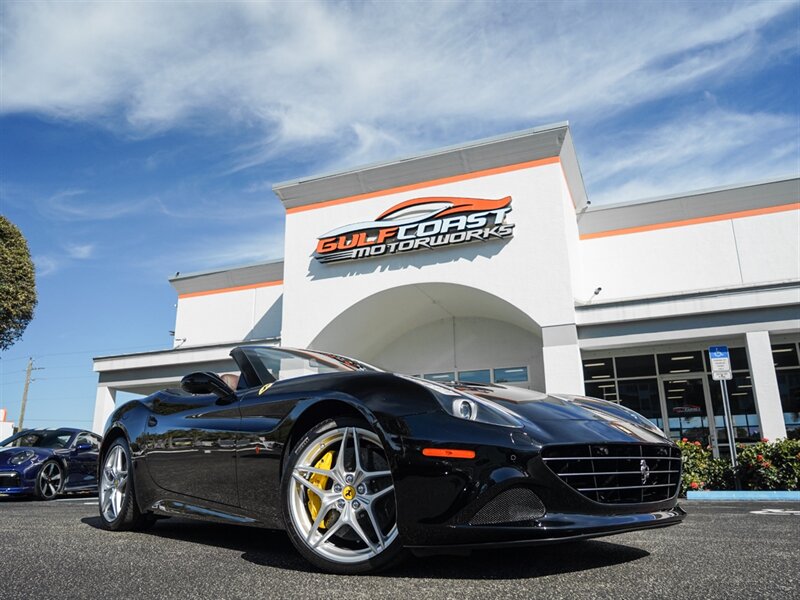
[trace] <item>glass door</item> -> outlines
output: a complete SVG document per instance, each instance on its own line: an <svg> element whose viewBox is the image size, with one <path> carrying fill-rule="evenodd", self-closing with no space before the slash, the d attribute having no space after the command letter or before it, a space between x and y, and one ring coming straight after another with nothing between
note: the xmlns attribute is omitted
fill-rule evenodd
<svg viewBox="0 0 800 600"><path fill-rule="evenodd" d="M718 456L719 452L716 429L713 425L713 414L707 380L702 376L667 376L662 378L662 387L668 435L675 440L685 438L692 442L696 441L705 446L711 445L714 456Z"/></svg>

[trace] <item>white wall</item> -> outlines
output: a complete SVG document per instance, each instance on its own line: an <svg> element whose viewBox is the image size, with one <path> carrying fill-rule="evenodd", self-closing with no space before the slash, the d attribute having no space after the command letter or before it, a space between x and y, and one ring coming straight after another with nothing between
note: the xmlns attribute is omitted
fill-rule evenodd
<svg viewBox="0 0 800 600"><path fill-rule="evenodd" d="M282 285L251 289L216 293L207 295L179 298L176 317L175 344L183 347L226 342L275 337L280 335L282 314Z"/></svg>
<svg viewBox="0 0 800 600"><path fill-rule="evenodd" d="M733 220L733 224L741 269L743 283L751 283L788 280L796 280L800 278L800 210L783 212Z"/></svg>
<svg viewBox="0 0 800 600"><path fill-rule="evenodd" d="M365 360L387 369L406 374L419 374L479 369L528 366L531 389L545 390L542 351L542 340L533 334L513 325L492 319L474 318L449 318L435 321L412 330L394 340L387 340L386 346Z"/></svg>
<svg viewBox="0 0 800 600"><path fill-rule="evenodd" d="M584 240L580 242L583 274L582 283L576 291L576 300L583 301L590 298L595 287L603 287L597 301L668 294L788 280L800 278L800 210L763 215Z"/></svg>
<svg viewBox="0 0 800 600"><path fill-rule="evenodd" d="M478 288L505 300L529 315L540 325L559 325L575 322L572 282L564 224L564 182L560 164L553 164L482 177L288 214L286 220L284 276L285 300L282 338L285 345L306 347L336 317L357 302L379 291L404 285L432 282L453 283ZM460 196L496 199L511 195L513 209L507 221L515 223L515 236L507 242L493 241L330 265L319 264L311 256L315 249L317 237L338 226L371 220L398 202L424 196Z"/></svg>

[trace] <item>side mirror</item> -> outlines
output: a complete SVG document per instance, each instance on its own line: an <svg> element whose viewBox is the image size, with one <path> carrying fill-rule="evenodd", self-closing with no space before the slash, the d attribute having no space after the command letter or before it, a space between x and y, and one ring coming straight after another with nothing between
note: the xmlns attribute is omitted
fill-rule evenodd
<svg viewBox="0 0 800 600"><path fill-rule="evenodd" d="M212 394L216 395L221 399L226 399L234 395L234 391L217 375L211 372L195 372L184 377L181 382L181 388L185 391L192 394Z"/></svg>
<svg viewBox="0 0 800 600"><path fill-rule="evenodd" d="M81 443L80 443L75 446L75 452L77 453L81 453L89 451L93 449L93 448L92 444L85 442Z"/></svg>

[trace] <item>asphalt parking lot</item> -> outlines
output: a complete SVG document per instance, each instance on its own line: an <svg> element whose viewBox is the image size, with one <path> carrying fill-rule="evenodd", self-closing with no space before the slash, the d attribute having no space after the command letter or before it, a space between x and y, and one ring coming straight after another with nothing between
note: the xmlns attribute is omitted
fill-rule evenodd
<svg viewBox="0 0 800 600"><path fill-rule="evenodd" d="M83 497L47 502L0 499L0 599L99 598L347 598L545 598L549 599L604 598L800 598L800 503L683 503L690 516L678 527L617 535L599 540L521 550L472 553L470 557L411 558L395 570L376 576L348 577L316 573L296 554L285 533L178 519L162 520L148 533L112 533L99 529L95 498Z"/></svg>

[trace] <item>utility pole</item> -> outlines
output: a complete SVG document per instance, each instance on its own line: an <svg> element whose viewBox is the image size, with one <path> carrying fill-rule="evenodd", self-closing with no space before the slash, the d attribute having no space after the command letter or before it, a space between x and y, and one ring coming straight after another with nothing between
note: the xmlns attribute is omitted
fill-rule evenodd
<svg viewBox="0 0 800 600"><path fill-rule="evenodd" d="M33 360L30 356L26 371L26 376L21 405L19 421L17 427L17 431L21 431L23 428L23 424L26 407L28 391L31 380L31 374L33 370Z"/></svg>

